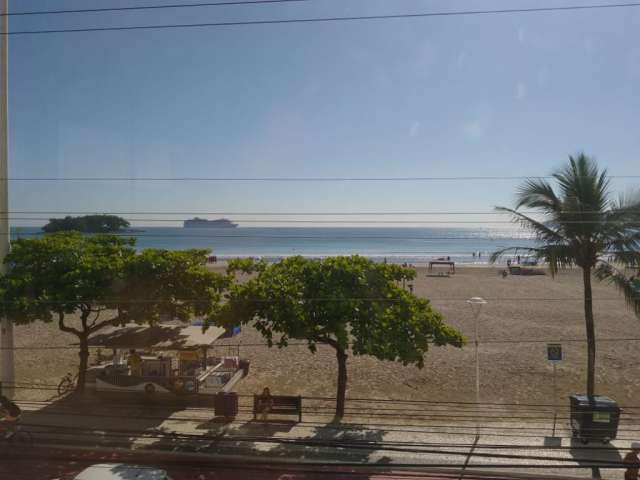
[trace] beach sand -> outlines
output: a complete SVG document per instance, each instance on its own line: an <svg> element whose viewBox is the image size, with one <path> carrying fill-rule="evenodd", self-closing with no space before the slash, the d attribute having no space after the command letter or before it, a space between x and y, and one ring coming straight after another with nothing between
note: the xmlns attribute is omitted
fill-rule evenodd
<svg viewBox="0 0 640 480"><path fill-rule="evenodd" d="M452 277L428 277L426 269L419 266L414 288L416 294L430 299L448 323L460 329L470 341L463 349L435 347L428 352L424 368L405 367L398 363L379 361L371 357L348 357L348 398L389 398L471 402L475 397L475 360L473 342L474 323L471 310L464 300L475 295L488 300L479 317L481 400L489 402L550 403L554 401L552 393L552 367L546 360L546 342L563 343L565 360L558 365L556 403L566 403L568 394L584 391L586 357L581 270L562 271L554 280L549 276L510 276L502 278L497 267L461 268ZM250 374L236 386L240 394L254 393L269 385L273 393L312 396L335 396L337 370L334 350L322 345L314 356L304 345L289 346L285 349L267 348L257 331L244 326L240 335L219 343L241 344L240 354L251 361ZM594 308L597 338L597 393L614 397L621 405L637 405L640 392L640 341L609 341L605 339L639 338L638 329L640 322L626 307L623 299L611 286L594 281ZM21 350L16 351L17 381L53 385L77 363L77 351L73 349ZM35 324L16 327L16 347L65 347L74 342L75 337L59 332L55 324ZM55 392L19 389L18 398L43 399Z"/></svg>

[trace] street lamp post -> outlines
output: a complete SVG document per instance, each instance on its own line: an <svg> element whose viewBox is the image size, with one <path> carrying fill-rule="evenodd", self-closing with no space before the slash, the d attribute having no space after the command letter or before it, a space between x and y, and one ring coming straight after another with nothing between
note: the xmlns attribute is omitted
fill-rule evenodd
<svg viewBox="0 0 640 480"><path fill-rule="evenodd" d="M487 303L482 297L472 297L466 301L471 307L474 317L474 327L475 333L474 337L475 349L475 359L476 377L475 381L476 405L476 435L479 435L478 411L480 400L480 379L479 356L478 327L478 320L482 306Z"/></svg>

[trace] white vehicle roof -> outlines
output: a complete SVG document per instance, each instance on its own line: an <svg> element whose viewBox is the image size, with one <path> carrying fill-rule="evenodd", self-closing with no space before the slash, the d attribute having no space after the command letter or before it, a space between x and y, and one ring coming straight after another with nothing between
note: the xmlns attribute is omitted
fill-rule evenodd
<svg viewBox="0 0 640 480"><path fill-rule="evenodd" d="M171 480L166 471L158 468L152 467L114 463L106 463L93 465L80 472L73 480Z"/></svg>

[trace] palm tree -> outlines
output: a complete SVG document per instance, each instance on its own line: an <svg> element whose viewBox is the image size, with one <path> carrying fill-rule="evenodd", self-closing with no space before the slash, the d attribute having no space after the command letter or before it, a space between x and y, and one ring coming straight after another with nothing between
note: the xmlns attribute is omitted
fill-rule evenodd
<svg viewBox="0 0 640 480"><path fill-rule="evenodd" d="M576 265L582 269L584 289L584 311L588 352L587 377L587 395L595 395L595 361L596 347L592 298L592 275L599 280L611 282L623 293L628 306L640 317L640 293L637 280L626 276L624 269L640 267L640 194L621 195L618 200L611 199L610 180L605 170L600 170L593 159L583 154L574 157L570 156L568 165L551 175L557 184L557 191L543 178L529 178L517 191L517 203L515 209L496 207L498 211L510 213L514 221L535 234L538 246L531 248L511 247L492 253L491 262L495 262L505 254L523 251L548 264L551 275L555 277L560 269ZM521 207L535 210L543 219L537 220L519 211Z"/></svg>

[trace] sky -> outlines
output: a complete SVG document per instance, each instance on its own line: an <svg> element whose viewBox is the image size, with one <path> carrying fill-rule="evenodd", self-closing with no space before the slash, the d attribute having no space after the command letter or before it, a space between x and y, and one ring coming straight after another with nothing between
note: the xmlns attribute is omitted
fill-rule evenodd
<svg viewBox="0 0 640 480"><path fill-rule="evenodd" d="M640 7L602 10L226 27L10 36L10 177L378 177L524 176L549 174L579 150L594 156L613 176L640 175L640 93ZM491 212L495 205L513 205L516 180L318 182L146 181L12 181L10 185L10 211L43 213L13 214L14 225L41 224L55 212L156 212L124 215L138 225L171 225L198 212L336 212L437 212L441 215L348 216L345 220L479 222L507 219L493 215L453 215L446 212ZM578 4L586 1L466 0L313 0L289 4L253 5L11 18L11 30L213 22L239 20L348 16ZM176 0L11 0L11 11L180 3ZM613 184L618 191L632 188L640 179L618 179ZM294 220L335 220L338 216L290 216ZM228 215L233 220L263 220L267 217Z"/></svg>

